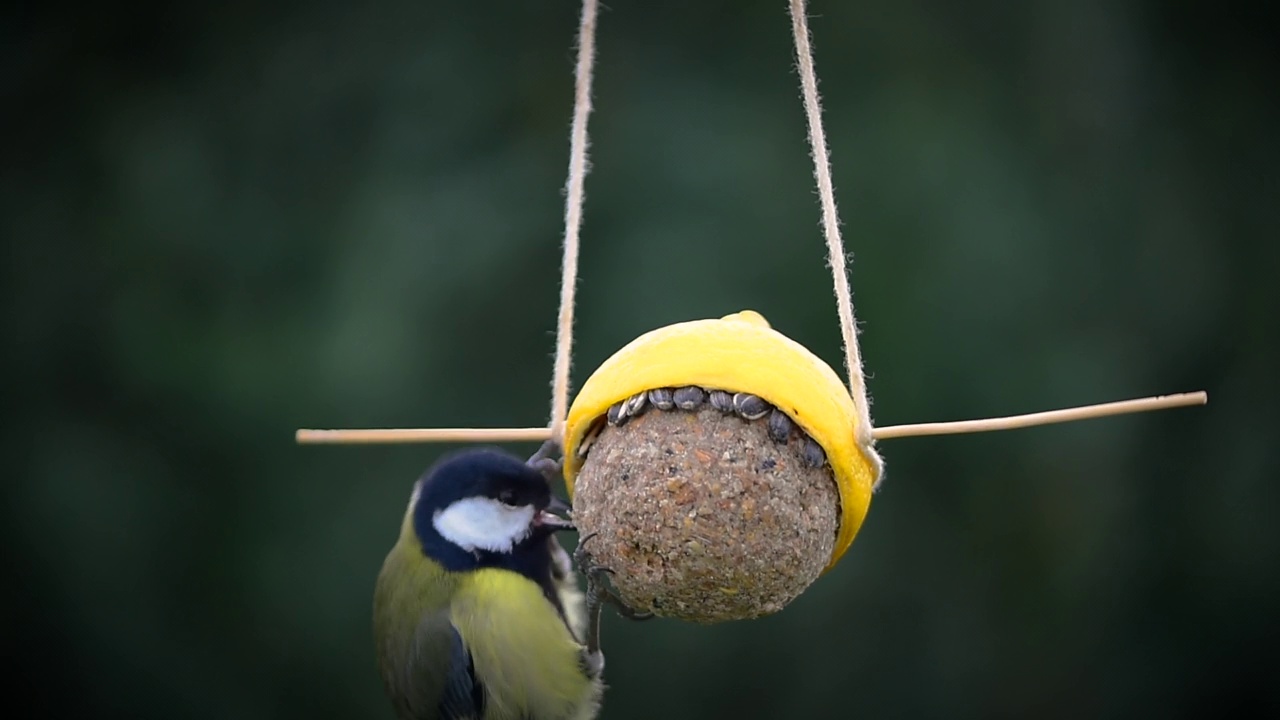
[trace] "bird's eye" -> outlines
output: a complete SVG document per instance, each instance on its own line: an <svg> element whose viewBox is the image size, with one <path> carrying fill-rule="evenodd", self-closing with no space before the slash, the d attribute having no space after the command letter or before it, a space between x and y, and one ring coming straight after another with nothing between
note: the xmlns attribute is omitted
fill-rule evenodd
<svg viewBox="0 0 1280 720"><path fill-rule="evenodd" d="M517 504L514 491L506 490L499 493L497 500L505 505L513 507Z"/></svg>

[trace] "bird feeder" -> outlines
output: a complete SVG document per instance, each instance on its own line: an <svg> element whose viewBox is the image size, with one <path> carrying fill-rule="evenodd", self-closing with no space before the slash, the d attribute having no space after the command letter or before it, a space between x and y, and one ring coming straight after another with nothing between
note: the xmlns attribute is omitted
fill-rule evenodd
<svg viewBox="0 0 1280 720"><path fill-rule="evenodd" d="M635 610L700 622L755 618L782 609L843 556L853 541L867 513L881 463L873 448L856 443L857 410L836 371L807 349L776 330L758 313L746 311L720 318L674 324L643 334L604 361L585 382L568 411L564 448L564 478L574 502L574 517L593 562L610 569L617 592Z"/></svg>

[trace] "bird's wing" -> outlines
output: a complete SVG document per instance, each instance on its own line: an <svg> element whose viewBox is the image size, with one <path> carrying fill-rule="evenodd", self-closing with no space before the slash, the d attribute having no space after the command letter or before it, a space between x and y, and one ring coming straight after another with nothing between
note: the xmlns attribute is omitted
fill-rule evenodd
<svg viewBox="0 0 1280 720"><path fill-rule="evenodd" d="M444 690L438 705L438 716L443 720L473 720L483 715L485 702L483 686L476 677L471 656L456 628L450 625L448 631L451 636L449 658L445 677Z"/></svg>
<svg viewBox="0 0 1280 720"><path fill-rule="evenodd" d="M443 611L425 615L411 633L401 661L389 664L390 673L385 675L389 694L401 720L478 720L484 715L485 691L475 674L472 658L460 634Z"/></svg>

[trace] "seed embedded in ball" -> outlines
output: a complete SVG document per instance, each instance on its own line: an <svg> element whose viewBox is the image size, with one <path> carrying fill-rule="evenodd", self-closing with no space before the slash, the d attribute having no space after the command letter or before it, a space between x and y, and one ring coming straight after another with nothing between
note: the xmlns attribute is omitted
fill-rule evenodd
<svg viewBox="0 0 1280 720"><path fill-rule="evenodd" d="M633 609L700 623L760 617L781 610L815 581L830 561L840 518L840 498L830 465L811 466L804 454L808 437L798 430L779 440L770 431L767 409L760 420L748 420L704 403L695 411L661 410L656 407L620 426L602 423L575 482L574 517L594 564L614 571L610 577L621 598Z"/></svg>

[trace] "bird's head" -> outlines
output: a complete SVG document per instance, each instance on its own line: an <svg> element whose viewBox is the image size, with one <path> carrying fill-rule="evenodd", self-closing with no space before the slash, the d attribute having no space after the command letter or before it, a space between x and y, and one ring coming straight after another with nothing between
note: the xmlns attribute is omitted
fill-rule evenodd
<svg viewBox="0 0 1280 720"><path fill-rule="evenodd" d="M511 554L525 544L544 539L554 531L573 528L572 523L557 514L568 512L568 505L552 495L549 483L542 473L518 458L497 450L475 449L444 457L424 475L415 486L410 504L414 530L425 551L450 565L447 557L478 556L483 553Z"/></svg>

